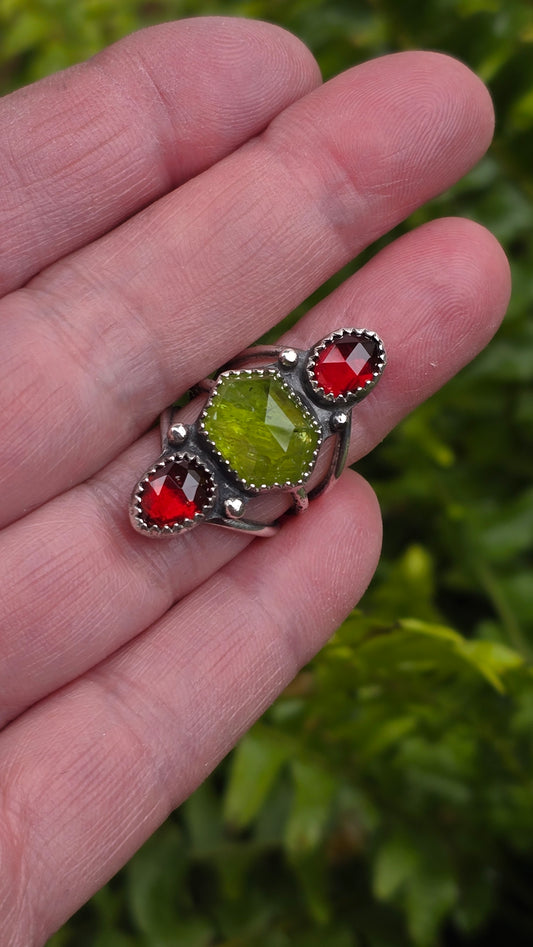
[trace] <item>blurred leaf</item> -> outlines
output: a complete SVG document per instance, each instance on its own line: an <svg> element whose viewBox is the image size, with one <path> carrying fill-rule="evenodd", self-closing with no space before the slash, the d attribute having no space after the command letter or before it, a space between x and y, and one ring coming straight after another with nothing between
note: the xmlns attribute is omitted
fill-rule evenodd
<svg viewBox="0 0 533 947"><path fill-rule="evenodd" d="M375 896L381 900L387 900L397 893L399 888L403 886L413 874L417 871L420 859L420 855L418 850L407 836L402 834L396 834L385 840L377 852L373 867L373 885Z"/></svg>
<svg viewBox="0 0 533 947"><path fill-rule="evenodd" d="M490 913L494 891L494 877L489 866L479 866L466 878L462 878L458 901L454 909L453 917L460 930L468 934L475 932L486 920Z"/></svg>
<svg viewBox="0 0 533 947"><path fill-rule="evenodd" d="M518 129L530 128L533 124L533 89L528 91L515 102L511 113L511 117L514 124Z"/></svg>
<svg viewBox="0 0 533 947"><path fill-rule="evenodd" d="M406 905L409 931L415 947L431 947L435 944L439 928L445 916L455 905L458 895L457 887L453 877L438 865L426 864L420 868L419 872L411 877L408 883Z"/></svg>
<svg viewBox="0 0 533 947"><path fill-rule="evenodd" d="M527 491L506 506L505 511L498 509L487 524L479 528L479 536L480 542L486 555L496 562L500 562L530 548L533 542L533 489Z"/></svg>
<svg viewBox="0 0 533 947"><path fill-rule="evenodd" d="M210 782L206 780L182 806L182 816L188 832L192 854L199 857L209 854L223 843L223 829L222 816L218 799Z"/></svg>
<svg viewBox="0 0 533 947"><path fill-rule="evenodd" d="M309 912L314 921L321 926L328 924L331 919L332 906L329 897L327 871L327 866L320 852L315 851L304 854L291 852L290 859L301 886Z"/></svg>
<svg viewBox="0 0 533 947"><path fill-rule="evenodd" d="M524 660L520 655L503 645L494 642L478 641L468 641L450 629L441 626L431 625L412 619L407 619L399 622L400 627L404 630L446 641L451 646L450 654L463 658L491 684L499 691L503 693L504 687L502 676L506 672L522 665Z"/></svg>
<svg viewBox="0 0 533 947"><path fill-rule="evenodd" d="M212 930L208 922L201 918L189 917L187 887L184 883L187 866L187 855L181 833L175 825L167 823L162 830L145 844L128 866L128 893L132 915L139 928L149 939L149 947L175 947L176 942L185 947L208 947L212 939Z"/></svg>
<svg viewBox="0 0 533 947"><path fill-rule="evenodd" d="M45 13L36 10L27 10L22 12L13 20L10 28L4 31L2 38L3 55L7 57L13 57L30 49L46 36L48 27L48 19Z"/></svg>
<svg viewBox="0 0 533 947"><path fill-rule="evenodd" d="M63 947L69 943L70 939L70 935L69 931L66 926L65 926L50 938L47 942L46 947Z"/></svg>
<svg viewBox="0 0 533 947"><path fill-rule="evenodd" d="M230 779L226 794L224 808L224 817L227 822L237 828L244 828L256 817L274 783L277 776L290 754L290 746L266 728L257 727L242 740L234 754Z"/></svg>
<svg viewBox="0 0 533 947"><path fill-rule="evenodd" d="M316 849L323 837L324 831L331 814L331 806L337 786L334 776L318 766L311 763L294 760L291 766L294 789L293 802L286 830L285 842L289 852L294 855L301 854Z"/></svg>
<svg viewBox="0 0 533 947"><path fill-rule="evenodd" d="M436 639L450 644L456 646L462 644L462 637L455 631L442 625L432 624L415 619L408 618L399 620L399 627L404 631L427 637Z"/></svg>
<svg viewBox="0 0 533 947"><path fill-rule="evenodd" d="M507 672L523 665L523 659L520 655L503 645L495 642L481 641L462 641L458 649L474 667L478 669L497 690L503 693L504 689L504 684L502 677Z"/></svg>
<svg viewBox="0 0 533 947"><path fill-rule="evenodd" d="M139 947L139 941L133 937L114 929L114 930L105 931L98 935L98 947Z"/></svg>

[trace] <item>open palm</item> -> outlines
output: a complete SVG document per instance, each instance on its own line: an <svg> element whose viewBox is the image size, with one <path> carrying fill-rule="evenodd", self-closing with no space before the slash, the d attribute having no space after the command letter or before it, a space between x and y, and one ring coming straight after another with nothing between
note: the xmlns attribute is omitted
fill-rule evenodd
<svg viewBox="0 0 533 947"><path fill-rule="evenodd" d="M274 538L261 540L205 525L160 543L133 532L127 516L131 487L160 451L153 420L168 403L262 335L358 252L468 170L483 153L492 135L492 108L484 87L463 65L433 53L405 53L366 63L321 86L316 64L299 41L273 26L230 18L172 23L136 34L84 64L10 96L0 103L0 222L1 418L0 491L0 925L7 947L39 945L126 861L154 829L199 783L332 632L368 586L380 551L380 517L370 486L350 470L302 516L289 520ZM409 410L439 387L487 342L502 317L508 297L508 269L500 248L487 232L469 221L444 218L398 239L303 318L286 339L304 349L339 326L366 326L384 338L389 364L383 380L355 413L350 461L369 451Z"/></svg>

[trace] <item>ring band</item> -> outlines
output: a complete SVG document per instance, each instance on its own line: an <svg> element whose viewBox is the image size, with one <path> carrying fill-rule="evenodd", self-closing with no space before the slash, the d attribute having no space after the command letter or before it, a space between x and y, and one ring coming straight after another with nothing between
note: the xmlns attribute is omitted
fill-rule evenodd
<svg viewBox="0 0 533 947"><path fill-rule="evenodd" d="M292 513L305 511L310 500L322 493L342 472L347 458L351 428L351 409L369 393L381 377L387 359L381 339L372 330L340 328L307 350L280 346L257 346L246 350L220 371L214 381L208 378L189 392L192 397L201 390L209 395L196 422L186 425L176 418L178 408L171 406L161 416L162 454L136 484L130 506L130 519L135 529L149 536L158 537L178 534L203 522L262 536L274 535L286 514L263 524L245 515L249 501L261 494L278 492L290 495ZM314 483L318 460L326 443L334 439L327 470Z"/></svg>

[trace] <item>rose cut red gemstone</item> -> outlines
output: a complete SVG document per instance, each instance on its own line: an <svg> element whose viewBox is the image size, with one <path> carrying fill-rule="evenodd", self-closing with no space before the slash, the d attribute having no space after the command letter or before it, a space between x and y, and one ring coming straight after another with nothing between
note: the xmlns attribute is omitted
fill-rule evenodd
<svg viewBox="0 0 533 947"><path fill-rule="evenodd" d="M140 506L149 525L157 525L158 527L173 526L188 520L192 520L195 514L202 511L210 503L212 482L207 472L192 459L181 458L167 463L149 476L140 500Z"/></svg>
<svg viewBox="0 0 533 947"><path fill-rule="evenodd" d="M329 344L319 353L314 370L314 376L317 383L327 394L331 394L335 397L344 396L365 386L373 378L380 361L380 349L379 344L375 339L356 337L352 336Z"/></svg>

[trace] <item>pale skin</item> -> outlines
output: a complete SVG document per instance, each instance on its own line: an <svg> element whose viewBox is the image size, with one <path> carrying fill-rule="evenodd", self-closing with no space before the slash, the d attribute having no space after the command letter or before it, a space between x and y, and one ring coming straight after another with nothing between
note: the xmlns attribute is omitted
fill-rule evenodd
<svg viewBox="0 0 533 947"><path fill-rule="evenodd" d="M169 24L136 34L81 66L16 93L0 103L0 269L2 345L0 364L0 584L0 925L6 947L38 946L119 869L174 808L191 793L330 635L364 593L380 553L381 529L378 505L370 486L350 471L303 516L291 518L273 539L256 539L204 525L168 541L152 541L133 532L126 515L131 487L158 455L158 434L148 430L160 411L182 392L260 337L360 250L463 175L488 148L494 126L491 102L481 82L461 64L437 54L412 52L365 63L322 86L314 59L298 40L275 27L249 21L212 19ZM350 462L372 449L401 418L451 377L487 343L504 315L509 293L508 266L492 235L468 220L440 219L395 241L300 321L285 340L304 349L340 326L362 326L380 333L390 360L381 383L355 413Z"/></svg>

